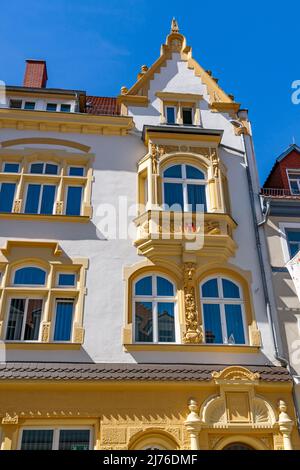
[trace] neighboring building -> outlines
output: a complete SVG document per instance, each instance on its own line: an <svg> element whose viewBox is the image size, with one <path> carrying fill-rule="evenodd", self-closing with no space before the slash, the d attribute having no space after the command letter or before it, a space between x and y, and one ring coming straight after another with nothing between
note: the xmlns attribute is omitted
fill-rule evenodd
<svg viewBox="0 0 300 470"><path fill-rule="evenodd" d="M0 110L0 221L0 324L1 328L0 403L2 449L93 449L219 449L228 448L281 449L300 448L293 403L291 375L276 360L258 249L256 218L260 217L259 190L250 126L246 111L219 87L216 79L193 59L190 49L175 20L157 61L149 68L142 66L137 82L128 90L124 86L118 99L86 96L85 91L46 89L46 64L42 61L28 61L24 87L7 87L7 101ZM176 203L184 212L172 212L167 207ZM128 228L134 239L127 236L127 207L130 207ZM113 221L116 215L119 225L114 233Z"/></svg>
<svg viewBox="0 0 300 470"><path fill-rule="evenodd" d="M267 238L274 290L280 330L279 334L282 344L284 357L289 361L295 384L296 400L300 411L300 298L297 292L297 279L293 280L289 272L289 261L294 258L296 263L300 249L300 149L297 145L293 144L277 158L273 167L261 191L261 196L264 209L268 216L265 226L265 232Z"/></svg>

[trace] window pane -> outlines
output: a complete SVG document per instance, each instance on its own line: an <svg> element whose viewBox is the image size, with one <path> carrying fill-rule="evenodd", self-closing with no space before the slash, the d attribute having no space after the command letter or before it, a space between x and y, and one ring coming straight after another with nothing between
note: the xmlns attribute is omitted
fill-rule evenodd
<svg viewBox="0 0 300 470"><path fill-rule="evenodd" d="M4 172L14 173L18 173L19 171L19 164L17 163L5 163L4 166Z"/></svg>
<svg viewBox="0 0 300 470"><path fill-rule="evenodd" d="M66 216L67 215L80 215L81 211L81 203L82 191L82 187L70 187L72 186L68 187L67 196Z"/></svg>
<svg viewBox="0 0 300 470"><path fill-rule="evenodd" d="M206 206L206 201L205 186L203 185L195 185L189 184L187 185L188 193L188 204L192 207L188 208L194 212L198 209L199 212L200 208L196 206L203 205L203 209L205 213L207 209Z"/></svg>
<svg viewBox="0 0 300 470"><path fill-rule="evenodd" d="M23 430L22 437L21 450L52 450L53 434L53 430Z"/></svg>
<svg viewBox="0 0 300 470"><path fill-rule="evenodd" d="M89 450L90 434L90 430L61 430L59 437L59 450Z"/></svg>
<svg viewBox="0 0 300 470"><path fill-rule="evenodd" d="M300 230L288 230L287 233L287 237L289 242L293 241L298 242L300 243Z"/></svg>
<svg viewBox="0 0 300 470"><path fill-rule="evenodd" d="M30 169L30 173L37 174L43 174L44 168L44 164L42 163L32 163Z"/></svg>
<svg viewBox="0 0 300 470"><path fill-rule="evenodd" d="M58 165L47 163L45 167L45 174L56 175L57 175L58 171Z"/></svg>
<svg viewBox="0 0 300 470"><path fill-rule="evenodd" d="M300 249L300 242L299 244L295 243L290 243L289 248L291 258L292 258L297 254Z"/></svg>
<svg viewBox="0 0 300 470"><path fill-rule="evenodd" d="M25 208L25 213L38 214L39 202L41 188L41 185L34 184L30 184L28 185L27 194Z"/></svg>
<svg viewBox="0 0 300 470"><path fill-rule="evenodd" d="M183 108L182 111L183 124L190 125L192 125L193 124L192 119L192 109L190 108Z"/></svg>
<svg viewBox="0 0 300 470"><path fill-rule="evenodd" d="M220 306L217 304L203 304L204 317L205 331L205 337L206 343L217 343L222 344L223 342L221 323L220 312Z"/></svg>
<svg viewBox="0 0 300 470"><path fill-rule="evenodd" d="M182 176L182 170L181 165L174 165L164 171L164 177L173 178L181 178Z"/></svg>
<svg viewBox="0 0 300 470"><path fill-rule="evenodd" d="M12 108L21 109L22 105L22 100L15 100L11 99L10 102L10 108Z"/></svg>
<svg viewBox="0 0 300 470"><path fill-rule="evenodd" d="M69 167L69 176L84 176L84 168L82 167Z"/></svg>
<svg viewBox="0 0 300 470"><path fill-rule="evenodd" d="M212 279L203 284L202 289L202 297L211 298L219 298L218 287L217 279Z"/></svg>
<svg viewBox="0 0 300 470"><path fill-rule="evenodd" d="M60 107L61 112L70 112L71 110L71 105L69 104L61 104L61 109Z"/></svg>
<svg viewBox="0 0 300 470"><path fill-rule="evenodd" d="M46 110L48 111L52 111L52 112L56 111L57 107L57 104L53 103L47 103L47 105Z"/></svg>
<svg viewBox="0 0 300 470"><path fill-rule="evenodd" d="M178 183L164 183L164 201L165 205L166 205L173 210L183 210L183 189L182 184ZM176 205L175 208L171 206Z"/></svg>
<svg viewBox="0 0 300 470"><path fill-rule="evenodd" d="M41 214L53 214L54 198L55 198L56 186L52 185L44 185L43 187L41 204L40 213Z"/></svg>
<svg viewBox="0 0 300 470"><path fill-rule="evenodd" d="M245 338L243 326L242 313L240 305L233 305L227 304L229 305L225 305L225 311L227 331L228 344L245 344Z"/></svg>
<svg viewBox="0 0 300 470"><path fill-rule="evenodd" d="M238 286L232 282L226 279L222 279L223 294L224 298L240 298L240 291Z"/></svg>
<svg viewBox="0 0 300 470"><path fill-rule="evenodd" d="M9 315L6 336L6 340L21 340L22 329L23 319L25 309L26 299L11 299Z"/></svg>
<svg viewBox="0 0 300 470"><path fill-rule="evenodd" d="M73 301L68 302L64 302L58 301L56 307L55 331L54 332L54 341L69 341L71 337L72 322L73 312Z"/></svg>
<svg viewBox="0 0 300 470"><path fill-rule="evenodd" d="M292 194L299 194L300 192L299 185L297 181L290 181L290 183Z"/></svg>
<svg viewBox="0 0 300 470"><path fill-rule="evenodd" d="M205 176L203 172L196 168L192 166L188 165L186 165L186 175L188 179L197 179L204 180L205 178Z"/></svg>
<svg viewBox="0 0 300 470"><path fill-rule="evenodd" d="M139 280L135 285L135 295L142 295L140 296L147 295L152 295L152 278L150 275Z"/></svg>
<svg viewBox="0 0 300 470"><path fill-rule="evenodd" d="M75 274L59 274L59 278L58 285L61 286L74 286L75 284Z"/></svg>
<svg viewBox="0 0 300 470"><path fill-rule="evenodd" d="M152 308L152 302L135 302L135 342L153 342L153 331Z"/></svg>
<svg viewBox="0 0 300 470"><path fill-rule="evenodd" d="M0 186L0 212L11 212L13 207L14 198L16 185L13 183L2 183Z"/></svg>
<svg viewBox="0 0 300 470"><path fill-rule="evenodd" d="M24 109L29 110L34 110L35 108L35 102L25 102Z"/></svg>
<svg viewBox="0 0 300 470"><path fill-rule="evenodd" d="M157 295L160 296L173 296L174 294L174 290L173 285L171 282L164 278L158 276L157 279Z"/></svg>
<svg viewBox="0 0 300 470"><path fill-rule="evenodd" d="M175 333L174 310L174 303L160 302L158 304L158 342L175 342Z"/></svg>
<svg viewBox="0 0 300 470"><path fill-rule="evenodd" d="M20 269L19 269L15 272L14 279L14 284L17 285L45 285L46 273L45 271L39 268L33 267L25 267Z"/></svg>
<svg viewBox="0 0 300 470"><path fill-rule="evenodd" d="M26 321L25 327L24 340L38 340L39 336L39 332L42 310L42 305L43 301L40 299L29 299L28 303Z"/></svg>
<svg viewBox="0 0 300 470"><path fill-rule="evenodd" d="M174 124L175 122L175 108L171 107L167 107L167 123L170 124Z"/></svg>

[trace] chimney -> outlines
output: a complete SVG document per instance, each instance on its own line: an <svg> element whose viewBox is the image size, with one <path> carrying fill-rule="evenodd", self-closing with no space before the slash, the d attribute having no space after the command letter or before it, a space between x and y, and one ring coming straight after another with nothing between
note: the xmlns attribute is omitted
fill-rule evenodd
<svg viewBox="0 0 300 470"><path fill-rule="evenodd" d="M24 87L37 88L45 88L48 79L47 72L46 61L42 60L34 60L28 59L30 60L26 60L26 68L24 76L23 85Z"/></svg>

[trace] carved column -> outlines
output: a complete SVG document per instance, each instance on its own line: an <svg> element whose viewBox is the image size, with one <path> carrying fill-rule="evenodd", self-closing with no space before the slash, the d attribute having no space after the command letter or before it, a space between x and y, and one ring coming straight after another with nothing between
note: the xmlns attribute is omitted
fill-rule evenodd
<svg viewBox="0 0 300 470"><path fill-rule="evenodd" d="M287 407L285 402L281 400L279 402L279 418L278 422L280 431L283 436L283 440L284 450L292 450L291 434L294 423L287 413Z"/></svg>
<svg viewBox="0 0 300 470"><path fill-rule="evenodd" d="M185 314L185 318L186 330L183 339L185 343L200 343L202 340L202 335L200 330L198 326L198 314L196 305L195 288L194 278L195 268L195 263L184 263L184 292Z"/></svg>
<svg viewBox="0 0 300 470"><path fill-rule="evenodd" d="M14 450L14 449L16 442L16 438L18 427L18 416L10 416L7 412L4 418L3 416L1 423L2 425L2 435L1 450Z"/></svg>
<svg viewBox="0 0 300 470"><path fill-rule="evenodd" d="M191 399L188 406L190 412L184 424L185 424L188 433L190 438L190 449L193 450L199 450L199 434L201 427L201 421L199 416L197 412L198 410L198 406L197 402L193 399Z"/></svg>

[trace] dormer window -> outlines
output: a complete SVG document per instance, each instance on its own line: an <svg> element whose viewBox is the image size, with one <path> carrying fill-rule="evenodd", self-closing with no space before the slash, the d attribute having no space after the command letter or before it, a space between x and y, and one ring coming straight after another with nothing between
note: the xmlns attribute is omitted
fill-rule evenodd
<svg viewBox="0 0 300 470"><path fill-rule="evenodd" d="M294 195L300 195L300 171L288 171L288 175L291 192Z"/></svg>
<svg viewBox="0 0 300 470"><path fill-rule="evenodd" d="M71 105L69 104L61 104L60 110L61 112L65 112L70 113L71 109Z"/></svg>

